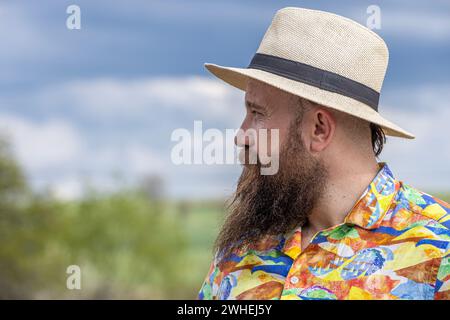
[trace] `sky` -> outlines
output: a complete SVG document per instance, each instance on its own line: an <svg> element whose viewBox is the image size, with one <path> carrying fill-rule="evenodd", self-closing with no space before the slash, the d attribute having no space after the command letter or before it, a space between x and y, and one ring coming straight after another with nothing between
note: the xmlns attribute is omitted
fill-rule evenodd
<svg viewBox="0 0 450 320"><path fill-rule="evenodd" d="M389 137L380 159L388 164L399 179L426 192L450 191L450 62L450 1L315 1L212 0L47 1L0 1L0 134L7 137L32 186L38 190L49 189L58 197L71 199L82 196L87 184L99 190L109 191L128 184L133 185L150 176L160 176L164 182L161 188L167 196L178 198L215 198L231 195L241 170L240 165L174 165L169 154L176 143L170 140L172 132L180 127L193 131L194 120L203 120L203 128L238 128L244 115L243 93L212 77L203 67L205 61L229 66L246 67L277 10L287 6L303 7L333 12L350 18L365 25L368 17L367 8L374 3L381 9L381 29L375 31L385 39L390 51L389 66L382 91L379 110L381 114L417 136L415 141ZM81 30L71 30L66 27L67 7L74 4L81 9Z"/></svg>

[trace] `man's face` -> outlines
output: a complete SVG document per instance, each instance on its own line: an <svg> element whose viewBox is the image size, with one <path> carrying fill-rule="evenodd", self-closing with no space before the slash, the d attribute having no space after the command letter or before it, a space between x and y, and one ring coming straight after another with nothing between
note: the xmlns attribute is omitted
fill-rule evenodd
<svg viewBox="0 0 450 320"><path fill-rule="evenodd" d="M249 129L279 129L279 171L273 175L261 175L261 162L254 164L245 164L230 206L230 212L216 242L216 249L222 258L237 250L244 250L254 246L258 247L259 242L268 236L284 234L305 223L309 214L322 193L326 182L327 172L325 167L321 161L313 157L306 148L302 140L301 127L304 111L299 98L262 83L251 80L248 84L246 96L246 104L247 114L240 129L245 131ZM258 145L245 136L236 138L237 145L253 149Z"/></svg>
<svg viewBox="0 0 450 320"><path fill-rule="evenodd" d="M268 155L272 161L278 160L280 147L285 143L290 124L299 106L299 98L268 85L262 82L250 79L248 83L245 98L246 115L241 125L240 131L235 138L236 145L244 148L243 152L246 150L257 154L260 161ZM267 140L262 139L264 130L267 134ZM241 153L241 160L249 162L248 155L246 160ZM276 135L273 133L277 131Z"/></svg>

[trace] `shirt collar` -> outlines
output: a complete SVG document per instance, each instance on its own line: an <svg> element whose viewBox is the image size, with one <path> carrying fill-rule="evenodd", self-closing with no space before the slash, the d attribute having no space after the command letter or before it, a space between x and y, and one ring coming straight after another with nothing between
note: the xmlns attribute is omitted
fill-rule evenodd
<svg viewBox="0 0 450 320"><path fill-rule="evenodd" d="M379 163L379 171L367 188L346 217L344 223L357 225L365 229L374 229L379 227L391 204L400 187L400 183L394 177L386 163Z"/></svg>
<svg viewBox="0 0 450 320"><path fill-rule="evenodd" d="M367 230L378 228L381 224L383 219L387 213L400 187L400 182L396 180L386 163L378 163L379 171L350 211L344 220L344 224L356 225ZM282 251L294 260L301 252L301 226L284 237L279 245Z"/></svg>

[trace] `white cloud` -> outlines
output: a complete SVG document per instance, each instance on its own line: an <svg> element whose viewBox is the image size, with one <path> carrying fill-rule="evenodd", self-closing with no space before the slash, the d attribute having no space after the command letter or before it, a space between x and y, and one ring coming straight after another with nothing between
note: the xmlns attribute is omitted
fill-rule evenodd
<svg viewBox="0 0 450 320"><path fill-rule="evenodd" d="M389 34L397 36L403 36L407 35L409 39L413 38L428 42L431 41L445 41L449 39L450 35L450 13L445 11L437 12L431 12L403 10L384 10L382 13L382 31L386 31Z"/></svg>
<svg viewBox="0 0 450 320"><path fill-rule="evenodd" d="M52 195L57 198L67 200L76 199L82 197L84 193L82 182L78 177L73 176L71 177L59 179L56 183L52 184L46 183L46 186L49 190Z"/></svg>
<svg viewBox="0 0 450 320"><path fill-rule="evenodd" d="M143 175L160 174L165 174L167 170L163 155L155 151L149 146L133 142L125 143L111 143L107 146L99 147L87 147L90 153L85 155L83 161L86 163L89 173L107 175L112 172L128 176L128 178L135 178Z"/></svg>
<svg viewBox="0 0 450 320"><path fill-rule="evenodd" d="M210 194L215 185L224 185L209 182L215 175L214 170L196 170L195 176L198 180L199 185L208 186L206 190L194 189L188 177L193 171L171 166L170 158L170 132L180 126L192 131L193 123L191 119L205 120L204 129L210 128L206 121L212 119L218 125L239 126L244 111L243 93L215 79L195 76L136 79L131 81L108 78L96 79L64 83L46 88L22 98L21 104L33 107L34 111L40 113L40 119L45 115L52 115L50 119L43 121L34 120L30 117L24 117L12 112L0 114L0 126L11 138L17 156L29 175L33 184L39 189L48 188L52 189L55 195L64 198L79 197L86 183L102 190L113 190L118 183L113 176L116 173L123 177L121 183L130 183L137 181L146 175L158 174L169 180L168 193L174 195ZM11 102L13 106L17 101L2 101L3 106ZM155 124L161 126L161 130L155 131ZM149 114L155 119L149 118L141 119ZM185 118L188 114L192 119Z"/></svg>
<svg viewBox="0 0 450 320"><path fill-rule="evenodd" d="M127 147L125 151L126 157L126 162L130 169L131 167L136 176L155 173L163 173L166 167L160 156L153 153L149 151L149 149L139 145L132 145Z"/></svg>
<svg viewBox="0 0 450 320"><path fill-rule="evenodd" d="M82 146L81 138L76 130L69 123L59 120L49 120L45 122L32 122L17 116L6 114L0 114L0 131L12 140L13 148L20 161L30 170L35 171L67 163L81 156Z"/></svg>
<svg viewBox="0 0 450 320"><path fill-rule="evenodd" d="M236 89L222 83L218 80L197 76L190 76L186 77L165 77L147 78L135 80L124 80L112 78L103 78L71 82L49 87L38 93L32 100L44 108L70 108L75 112L91 118L100 117L104 119L118 118L123 119L137 118L144 114L153 113L156 117L167 109L177 110L190 112L208 119L235 120L237 114L236 110L243 110L243 93Z"/></svg>
<svg viewBox="0 0 450 320"><path fill-rule="evenodd" d="M448 124L450 117L450 84L443 84L434 86L426 85L406 90L398 90L395 96L404 97L404 104L411 108L399 108L394 105L381 106L385 116L411 132L417 137L413 141L390 137L381 158L390 163L397 175L407 183L422 189L433 191L450 191L450 128Z"/></svg>
<svg viewBox="0 0 450 320"><path fill-rule="evenodd" d="M42 122L32 121L12 114L0 114L0 134L6 137L11 144L15 155L29 177L32 185L40 190L47 189L51 190L54 195L60 198L76 198L82 196L86 185L93 187L100 191L111 191L118 187L117 173L125 178L124 184L132 183L147 175L156 174L165 174L165 164L160 154L153 152L149 146L133 142L128 144L114 143L104 146L99 146L89 143L88 133L82 134L78 128L66 121L59 119L55 119Z"/></svg>

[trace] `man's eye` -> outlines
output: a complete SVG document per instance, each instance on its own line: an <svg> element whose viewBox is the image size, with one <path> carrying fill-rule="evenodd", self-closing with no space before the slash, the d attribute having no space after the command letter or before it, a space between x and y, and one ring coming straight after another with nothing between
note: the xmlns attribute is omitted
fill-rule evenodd
<svg viewBox="0 0 450 320"><path fill-rule="evenodd" d="M255 110L252 110L251 114L252 113L254 115L262 115L262 113Z"/></svg>

